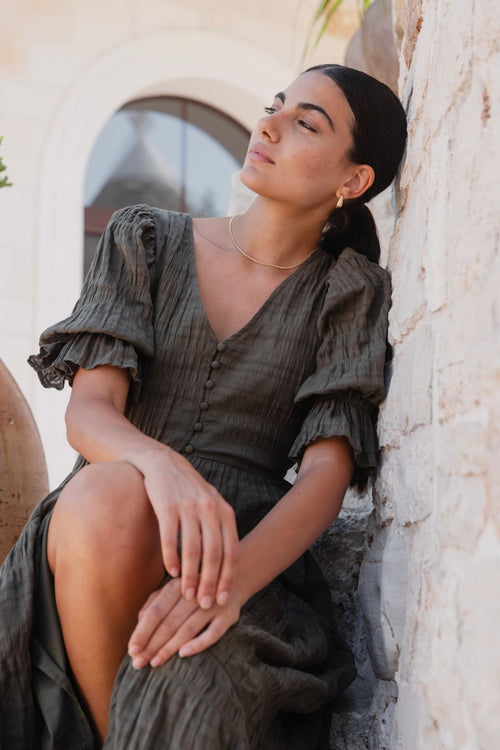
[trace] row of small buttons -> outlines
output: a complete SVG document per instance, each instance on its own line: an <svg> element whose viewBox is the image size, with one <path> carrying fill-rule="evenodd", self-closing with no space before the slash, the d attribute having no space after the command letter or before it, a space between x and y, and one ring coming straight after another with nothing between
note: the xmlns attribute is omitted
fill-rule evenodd
<svg viewBox="0 0 500 750"><path fill-rule="evenodd" d="M221 366L220 360L215 359L211 362L210 366L212 370L219 370ZM193 426L194 432L199 432L203 430L203 422L197 421ZM205 383L205 388L209 391L213 389L215 384L210 378ZM191 444L187 444L184 449L184 453L191 454L194 452L194 448ZM218 352L224 352L226 348L226 344L222 342L219 342L216 347ZM200 403L200 411L206 411L209 407L209 403L205 400Z"/></svg>

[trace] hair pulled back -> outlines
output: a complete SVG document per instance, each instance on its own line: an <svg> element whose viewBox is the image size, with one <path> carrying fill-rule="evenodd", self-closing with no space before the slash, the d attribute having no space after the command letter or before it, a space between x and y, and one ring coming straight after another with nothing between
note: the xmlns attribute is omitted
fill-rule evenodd
<svg viewBox="0 0 500 750"><path fill-rule="evenodd" d="M399 100L390 88L370 75L352 68L335 64L324 64L311 67L304 72L318 71L327 76L341 89L350 107L354 117L352 132L353 145L348 156L353 163L371 165L375 174L374 182L368 190L357 199L345 201L342 208L333 210L326 225L321 242L323 250L337 257L347 245L367 256L371 261L378 262L380 255L380 246L375 223L372 215L365 203L389 186L396 174L404 151L407 135L406 115Z"/></svg>

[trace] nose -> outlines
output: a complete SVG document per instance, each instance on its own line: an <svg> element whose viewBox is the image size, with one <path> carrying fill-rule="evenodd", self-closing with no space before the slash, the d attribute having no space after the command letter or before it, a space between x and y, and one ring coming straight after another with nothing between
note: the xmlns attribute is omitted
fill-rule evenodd
<svg viewBox="0 0 500 750"><path fill-rule="evenodd" d="M261 136L272 142L279 140L279 128L278 113L275 113L266 115L259 120L258 129Z"/></svg>

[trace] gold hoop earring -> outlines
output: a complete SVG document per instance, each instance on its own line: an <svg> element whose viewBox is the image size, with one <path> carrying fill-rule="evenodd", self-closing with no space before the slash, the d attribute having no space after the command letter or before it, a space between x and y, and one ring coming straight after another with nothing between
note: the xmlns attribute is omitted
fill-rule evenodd
<svg viewBox="0 0 500 750"><path fill-rule="evenodd" d="M340 209L343 205L344 199L342 194L341 194L338 199L336 206L336 209Z"/></svg>

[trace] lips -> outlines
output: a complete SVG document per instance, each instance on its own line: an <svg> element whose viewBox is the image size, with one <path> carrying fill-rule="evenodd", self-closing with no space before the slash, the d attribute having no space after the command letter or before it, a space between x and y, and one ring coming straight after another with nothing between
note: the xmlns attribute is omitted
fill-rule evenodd
<svg viewBox="0 0 500 750"><path fill-rule="evenodd" d="M254 144L249 150L248 154L249 158L254 160L259 161L267 162L272 164L276 163L274 161L268 152L263 146L259 144Z"/></svg>

